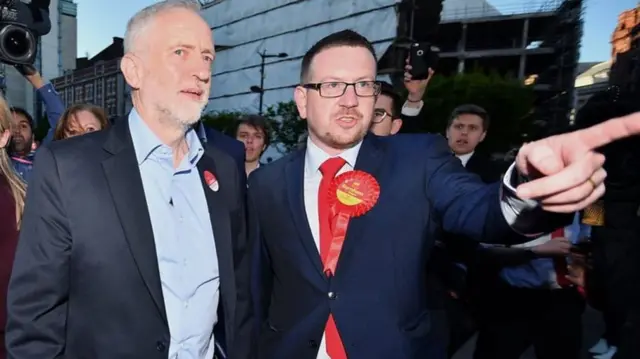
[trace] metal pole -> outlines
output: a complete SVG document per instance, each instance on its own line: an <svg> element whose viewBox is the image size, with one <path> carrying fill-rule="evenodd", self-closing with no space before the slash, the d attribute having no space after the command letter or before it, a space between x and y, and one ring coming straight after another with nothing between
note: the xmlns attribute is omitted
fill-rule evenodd
<svg viewBox="0 0 640 359"><path fill-rule="evenodd" d="M259 115L262 115L263 102L264 88L264 75L265 65L266 51L262 51L264 52L260 54L261 58L260 77L260 86L259 107Z"/></svg>
<svg viewBox="0 0 640 359"><path fill-rule="evenodd" d="M409 36L410 39L413 43L414 39L413 37L414 31L415 11L415 0L411 0L411 10Z"/></svg>

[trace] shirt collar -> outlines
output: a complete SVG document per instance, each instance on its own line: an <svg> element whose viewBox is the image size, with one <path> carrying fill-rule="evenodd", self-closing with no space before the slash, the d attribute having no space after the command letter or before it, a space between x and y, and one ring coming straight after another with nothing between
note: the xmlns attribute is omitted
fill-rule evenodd
<svg viewBox="0 0 640 359"><path fill-rule="evenodd" d="M307 138L307 143L305 157L305 172L308 174L315 174L326 160L332 157L340 157L346 161L354 169L358 154L362 144L362 140L356 145L348 149L336 156L330 156L316 145L310 138Z"/></svg>
<svg viewBox="0 0 640 359"><path fill-rule="evenodd" d="M201 121L200 120L196 126L194 126L201 143L205 144L209 141L208 140L205 127L203 122Z"/></svg>
<svg viewBox="0 0 640 359"><path fill-rule="evenodd" d="M456 155L460 160L465 167L468 162L473 155L474 153L474 151L471 152L466 154L460 155Z"/></svg>
<svg viewBox="0 0 640 359"><path fill-rule="evenodd" d="M171 149L164 145L144 122L134 107L131 111L128 118L131 135L139 166L146 161L150 155L160 147L169 151L166 153L171 153ZM204 151L203 147L194 129L189 128L185 134L185 138L188 146L188 157L190 165L195 165L203 155Z"/></svg>

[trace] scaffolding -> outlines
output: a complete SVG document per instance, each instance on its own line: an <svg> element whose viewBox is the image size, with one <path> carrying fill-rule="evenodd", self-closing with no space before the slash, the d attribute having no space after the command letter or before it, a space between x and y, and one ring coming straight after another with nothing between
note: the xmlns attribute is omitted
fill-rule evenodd
<svg viewBox="0 0 640 359"><path fill-rule="evenodd" d="M568 127L575 101L575 81L579 58L583 24L583 0L564 0L556 12L554 27L550 27L549 31L543 43L556 49L554 54L555 62L539 75L535 85L544 86L546 90L538 91L539 99L536 110L537 120L544 124L541 136L556 132Z"/></svg>

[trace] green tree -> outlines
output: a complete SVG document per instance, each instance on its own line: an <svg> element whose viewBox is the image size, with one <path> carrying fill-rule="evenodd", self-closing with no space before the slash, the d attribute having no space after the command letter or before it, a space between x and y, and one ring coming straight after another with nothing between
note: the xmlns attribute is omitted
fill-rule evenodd
<svg viewBox="0 0 640 359"><path fill-rule="evenodd" d="M288 102L281 102L275 105L269 106L265 111L264 116L267 120L271 128L271 142L280 153L286 154L297 148L301 139L307 130L307 122L300 117L294 100Z"/></svg>
<svg viewBox="0 0 640 359"><path fill-rule="evenodd" d="M422 125L420 132L444 133L450 115L454 108L460 105L470 103L483 107L490 114L491 122L487 137L481 145L484 150L489 152L506 151L512 146L521 142L523 136L531 126L535 96L532 88L524 85L515 78L503 77L496 73L486 74L478 71L471 73L458 75L451 77L435 76L429 85L424 101L425 106L418 120Z"/></svg>
<svg viewBox="0 0 640 359"><path fill-rule="evenodd" d="M234 133L238 119L242 117L244 113L237 111L217 111L215 112L211 112L203 115L201 119L206 127L212 128L217 130L230 136L235 137L235 133Z"/></svg>

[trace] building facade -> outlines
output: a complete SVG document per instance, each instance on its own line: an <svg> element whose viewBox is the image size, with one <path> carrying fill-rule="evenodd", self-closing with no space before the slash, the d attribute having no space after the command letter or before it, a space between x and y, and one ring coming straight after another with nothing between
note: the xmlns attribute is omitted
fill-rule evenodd
<svg viewBox="0 0 640 359"><path fill-rule="evenodd" d="M60 95L66 107L76 104L88 103L102 107L111 119L127 114L131 110L130 90L120 70L120 61L123 55L123 39L115 37L113 43L92 58L78 58L75 70L65 72L62 76L52 79L52 83Z"/></svg>
<svg viewBox="0 0 640 359"><path fill-rule="evenodd" d="M60 15L59 18L59 30L60 54L61 58L60 63L60 73L75 69L76 65L77 49L77 4L72 1L74 0L59 0Z"/></svg>
<svg viewBox="0 0 640 359"><path fill-rule="evenodd" d="M640 7L627 10L622 12L618 17L618 22L611 38L612 52L611 56L614 61L617 54L626 52L630 50L633 39L632 36L632 30L636 25L640 24Z"/></svg>

